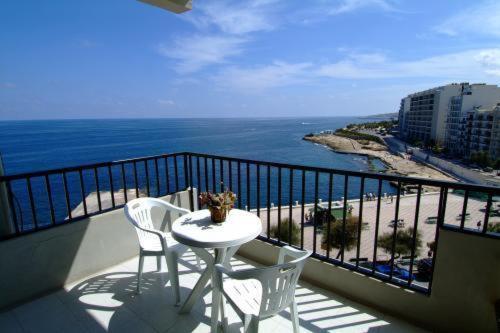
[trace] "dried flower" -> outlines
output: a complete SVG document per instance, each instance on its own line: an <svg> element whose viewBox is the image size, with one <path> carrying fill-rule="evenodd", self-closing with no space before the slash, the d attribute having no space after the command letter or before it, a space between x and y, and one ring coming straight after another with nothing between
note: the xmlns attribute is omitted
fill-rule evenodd
<svg viewBox="0 0 500 333"><path fill-rule="evenodd" d="M230 206L230 208L234 207L234 204L237 199L236 195L226 187L224 192L219 193L203 192L199 195L201 205L206 205L212 207Z"/></svg>

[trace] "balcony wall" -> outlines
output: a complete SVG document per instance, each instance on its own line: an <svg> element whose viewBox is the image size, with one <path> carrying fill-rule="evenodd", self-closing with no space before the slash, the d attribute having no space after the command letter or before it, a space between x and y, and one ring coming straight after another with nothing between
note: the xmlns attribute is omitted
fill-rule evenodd
<svg viewBox="0 0 500 333"><path fill-rule="evenodd" d="M73 282L117 264L138 255L138 243L136 234L132 226L127 222L122 209L118 209L110 212L98 215L79 221L0 242L0 309L7 308L60 288L66 284ZM189 194L186 190L161 198L178 206L189 209ZM165 225L166 221L161 224Z"/></svg>
<svg viewBox="0 0 500 333"><path fill-rule="evenodd" d="M436 261L432 291L430 296L414 292L314 259L308 259L301 278L314 284L361 303L365 304L433 331L454 332L496 332L495 301L500 299L500 248L498 239L492 239L441 229ZM240 248L239 254L267 265L275 262L278 254L278 247L256 240Z"/></svg>

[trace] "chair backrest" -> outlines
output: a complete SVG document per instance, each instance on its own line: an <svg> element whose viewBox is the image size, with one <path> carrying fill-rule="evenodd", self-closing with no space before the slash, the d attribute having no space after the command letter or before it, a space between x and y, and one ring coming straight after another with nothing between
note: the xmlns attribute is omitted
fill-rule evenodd
<svg viewBox="0 0 500 333"><path fill-rule="evenodd" d="M273 266L260 269L258 280L262 283L262 296L259 317L266 317L271 316L287 308L294 299L296 286L306 260L310 255L311 251L303 251L294 249L292 253L288 252L284 255L294 258L291 262L283 263L284 257L283 252L280 253L279 265Z"/></svg>
<svg viewBox="0 0 500 333"><path fill-rule="evenodd" d="M184 214L190 211L171 204L163 200L155 198L145 197L131 200L124 207L125 215L130 223L134 226L138 236L139 242L142 248L146 248L151 244L159 241L158 236L152 233L146 231L143 229L155 231L152 215L152 209L155 207L165 210L167 212L175 212L180 214ZM169 231L171 228L171 221L169 221Z"/></svg>

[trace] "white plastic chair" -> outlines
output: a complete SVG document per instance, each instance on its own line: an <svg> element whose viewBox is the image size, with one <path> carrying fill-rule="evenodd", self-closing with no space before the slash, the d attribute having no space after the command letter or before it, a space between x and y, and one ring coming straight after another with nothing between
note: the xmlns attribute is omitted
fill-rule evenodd
<svg viewBox="0 0 500 333"><path fill-rule="evenodd" d="M167 232L163 232L155 229L152 217L152 209L156 207L169 212L173 212L182 215L190 212L189 210L178 207L160 199L146 197L132 200L125 205L125 215L135 228L139 240L140 250L137 280L137 293L140 293L140 286L145 256L156 256L158 268L160 271L161 257L164 256L166 260L169 275L175 299L175 303L177 306L180 302L178 271L178 258L189 249L188 247L177 242L170 234L172 219L168 222ZM196 257L198 268L200 267L199 257Z"/></svg>
<svg viewBox="0 0 500 333"><path fill-rule="evenodd" d="M258 332L259 320L270 317L290 306L291 318L294 332L299 333L299 324L295 294L296 285L306 260L311 255L311 251L304 251L286 246L280 249L277 265L263 268L254 268L235 271L230 270L220 264L216 265L217 275L216 283L219 290L235 310L242 320L244 325L244 332ZM230 279L222 280L223 274L227 275ZM285 262L290 257L291 261Z"/></svg>

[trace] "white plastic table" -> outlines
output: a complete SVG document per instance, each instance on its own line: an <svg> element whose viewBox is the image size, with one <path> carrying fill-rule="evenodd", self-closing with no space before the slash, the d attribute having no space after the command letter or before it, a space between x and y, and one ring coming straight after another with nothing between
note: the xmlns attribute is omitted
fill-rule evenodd
<svg viewBox="0 0 500 333"><path fill-rule="evenodd" d="M201 296L206 285L210 278L216 279L214 268L215 264L222 264L227 266L231 258L242 244L246 243L257 237L261 233L262 227L261 220L256 215L243 210L233 209L229 212L225 222L221 223L215 223L211 221L210 214L206 209L193 212L182 216L173 222L171 234L178 242L192 247L193 251L206 262L207 266L197 283L180 309L180 313L186 313L190 312L194 304ZM218 323L219 305L224 312L224 308L220 293L213 289L212 293L211 328L214 333L217 329ZM214 249L215 258L205 249ZM224 313L222 313L222 318L225 318Z"/></svg>

